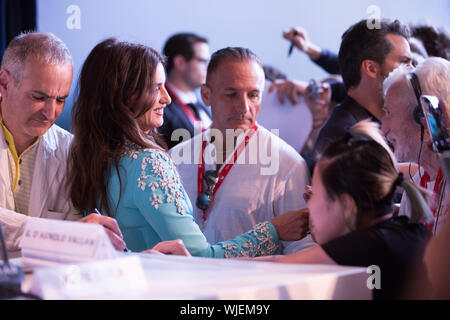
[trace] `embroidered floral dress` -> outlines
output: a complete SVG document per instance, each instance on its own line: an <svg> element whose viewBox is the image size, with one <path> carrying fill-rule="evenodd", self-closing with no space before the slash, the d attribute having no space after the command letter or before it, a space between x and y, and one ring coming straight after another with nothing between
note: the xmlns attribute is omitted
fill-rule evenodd
<svg viewBox="0 0 450 320"><path fill-rule="evenodd" d="M274 226L269 222L264 222L257 225L248 232L233 239L212 245L207 242L199 227L195 222L192 215L192 205L184 189L175 166L169 156L164 152L154 149L143 149L132 148L120 159L119 164L120 179L122 184L121 190L122 194L119 201L120 186L118 174L115 167L110 167L108 189L111 209L116 212L115 217L123 234L125 242L130 250L139 252L151 248L159 242L169 240L182 239L190 253L195 256L212 257L251 257L274 254L279 247L279 240Z"/></svg>

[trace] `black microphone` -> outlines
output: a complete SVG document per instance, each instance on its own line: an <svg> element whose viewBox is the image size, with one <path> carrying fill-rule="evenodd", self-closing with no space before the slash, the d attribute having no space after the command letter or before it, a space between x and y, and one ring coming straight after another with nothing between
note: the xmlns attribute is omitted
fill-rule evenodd
<svg viewBox="0 0 450 320"><path fill-rule="evenodd" d="M10 264L5 240L3 234L1 221L0 224L0 242L2 249L2 261L0 261L0 299L11 298L21 295L21 284L24 279L24 273L22 267L14 264Z"/></svg>

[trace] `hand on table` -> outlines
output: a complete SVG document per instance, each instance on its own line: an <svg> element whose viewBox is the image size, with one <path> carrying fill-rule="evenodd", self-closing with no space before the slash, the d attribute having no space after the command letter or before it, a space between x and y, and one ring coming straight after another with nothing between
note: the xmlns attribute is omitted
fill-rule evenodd
<svg viewBox="0 0 450 320"><path fill-rule="evenodd" d="M185 246L183 241L180 239L176 239L178 240L164 241L159 243L152 248L152 249L141 252L144 253L150 253L152 254L157 253L175 255L188 256L190 257L191 255Z"/></svg>

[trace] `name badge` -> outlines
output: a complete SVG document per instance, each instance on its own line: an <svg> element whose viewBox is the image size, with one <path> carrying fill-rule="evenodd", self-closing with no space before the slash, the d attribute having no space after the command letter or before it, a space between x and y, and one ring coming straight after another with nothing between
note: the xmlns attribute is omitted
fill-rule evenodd
<svg viewBox="0 0 450 320"><path fill-rule="evenodd" d="M143 294L148 288L148 284L139 256L125 256L127 257L99 261L87 262L76 265L67 265L50 268L39 268L35 269L30 286L30 292L44 299L108 299L131 298L137 298Z"/></svg>
<svg viewBox="0 0 450 320"><path fill-rule="evenodd" d="M34 218L29 218L26 223L20 244L22 251L22 262L25 267L44 266L53 266L56 264L76 263L99 259L110 259L118 256L105 231L101 225L68 221Z"/></svg>

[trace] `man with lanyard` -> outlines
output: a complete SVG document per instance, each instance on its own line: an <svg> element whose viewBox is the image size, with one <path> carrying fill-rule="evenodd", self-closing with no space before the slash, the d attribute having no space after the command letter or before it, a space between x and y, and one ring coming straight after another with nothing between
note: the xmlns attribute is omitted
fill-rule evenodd
<svg viewBox="0 0 450 320"><path fill-rule="evenodd" d="M167 59L166 71L167 75L166 89L171 97L172 102L164 109L164 124L159 130L163 135L164 140L169 148L173 147L180 142L188 140L196 134L208 128L211 123L211 116L209 111L197 98L196 91L205 81L207 64L210 57L209 47L206 39L195 34L191 33L181 33L174 35L168 39L164 47L163 52Z"/></svg>
<svg viewBox="0 0 450 320"><path fill-rule="evenodd" d="M432 192L432 196L430 200L430 207L435 217L434 221L427 225L434 234L438 234L443 228L447 219L449 204L446 196L446 180L441 165L438 153L434 152L431 146L432 140L425 123L420 103L420 95L435 95L444 102L440 105L444 112L449 113L450 99L450 62L441 58L428 58L417 66L414 72L404 68L399 68L390 74L384 83L385 101L384 109L385 115L382 119L382 128L387 140L391 142L397 157L401 161L418 163L420 170L411 179L416 183ZM401 215L409 215L409 203L405 195L403 196L399 213Z"/></svg>
<svg viewBox="0 0 450 320"><path fill-rule="evenodd" d="M305 162L295 150L275 135L259 125L256 120L260 108L265 79L263 69L257 57L250 50L242 48L225 48L214 53L208 66L206 84L202 86L201 93L206 106L211 106L213 124L206 132L178 145L170 150L172 158L176 164L187 193L194 207L194 217L210 243L215 243L236 236L258 222L265 221L288 211L305 208L305 203L301 195L310 180ZM300 241L283 243L283 253L291 253L314 245L312 238L308 236Z"/></svg>
<svg viewBox="0 0 450 320"><path fill-rule="evenodd" d="M72 207L66 191L65 180L67 169L67 156L73 135L54 124L62 111L71 86L73 67L71 54L65 44L52 34L29 33L19 35L10 42L4 54L0 71L0 217L9 253L12 257L20 256L19 242L26 222L29 217L68 220L76 220L82 218ZM116 249L124 250L125 246L116 221L109 217L91 214L79 221L102 224Z"/></svg>

